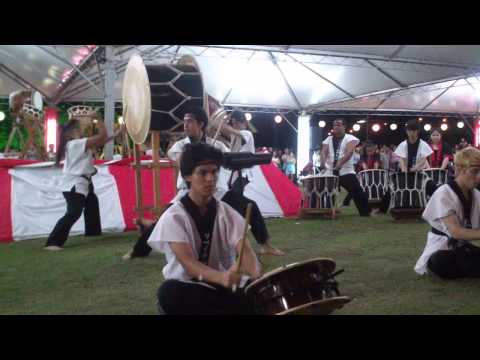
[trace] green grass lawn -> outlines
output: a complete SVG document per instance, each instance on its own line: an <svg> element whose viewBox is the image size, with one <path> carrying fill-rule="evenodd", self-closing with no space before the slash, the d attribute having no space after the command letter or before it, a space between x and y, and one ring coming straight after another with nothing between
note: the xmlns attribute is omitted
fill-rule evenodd
<svg viewBox="0 0 480 360"><path fill-rule="evenodd" d="M274 244L288 252L284 257L265 256L261 258L265 271L290 263L317 257L332 257L337 263L337 268L344 268L345 272L337 277L342 294L353 297L353 301L335 314L480 314L480 280L443 281L438 279L417 276L412 269L424 246L428 226L420 221L395 223L390 216L381 215L376 218L360 218L352 206L342 210L340 217L335 221L315 219L311 220L279 219L267 220ZM147 258L124 261L120 258L132 245L137 236L135 232L116 234L108 234L95 238L73 237L69 239L63 252L49 252L42 250L45 239L29 240L0 246L0 314L156 314L155 293L162 280L161 270L165 262L162 255L156 254Z"/></svg>

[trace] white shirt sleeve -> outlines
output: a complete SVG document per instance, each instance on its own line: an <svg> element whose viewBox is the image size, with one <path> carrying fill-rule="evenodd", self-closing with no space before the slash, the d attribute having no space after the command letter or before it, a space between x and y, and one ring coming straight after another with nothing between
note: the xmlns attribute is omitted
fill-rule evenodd
<svg viewBox="0 0 480 360"><path fill-rule="evenodd" d="M407 157L407 143L408 142L404 141L399 144L394 153L396 155L401 158L406 159Z"/></svg>
<svg viewBox="0 0 480 360"><path fill-rule="evenodd" d="M194 246L193 241L193 234L188 233L192 230L187 226L185 215L179 212L174 208L178 205L176 203L161 216L147 242L150 247L157 251L165 253L170 250L168 243L174 242L179 243L188 243Z"/></svg>
<svg viewBox="0 0 480 360"><path fill-rule="evenodd" d="M179 140L168 150L167 155L170 159L174 161L178 161L182 152L184 145L184 140Z"/></svg>
<svg viewBox="0 0 480 360"><path fill-rule="evenodd" d="M423 140L420 142L419 153L419 158L421 159L430 156L433 152L433 151L429 145L425 142Z"/></svg>
<svg viewBox="0 0 480 360"><path fill-rule="evenodd" d="M86 145L88 138L80 138L82 139L77 139L69 141L67 144L67 151L68 155L72 155L72 157L78 157L74 155L79 155L83 154L86 150Z"/></svg>
<svg viewBox="0 0 480 360"><path fill-rule="evenodd" d="M444 232L447 232L447 228L442 219L453 214L457 213L458 205L458 200L453 192L449 190L449 185L444 185L437 189L427 204L422 216L430 225Z"/></svg>
<svg viewBox="0 0 480 360"><path fill-rule="evenodd" d="M331 141L331 136L328 136L323 142L322 144L326 145L330 145Z"/></svg>

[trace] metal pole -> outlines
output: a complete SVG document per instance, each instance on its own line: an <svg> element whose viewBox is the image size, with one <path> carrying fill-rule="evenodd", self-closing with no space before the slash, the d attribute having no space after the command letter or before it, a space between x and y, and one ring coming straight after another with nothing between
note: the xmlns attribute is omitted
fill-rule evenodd
<svg viewBox="0 0 480 360"><path fill-rule="evenodd" d="M105 80L104 99L104 116L105 126L107 131L108 137L112 135L114 131L114 116L115 112L114 89L115 80L116 76L114 60L114 52L112 46L106 46ZM104 156L105 160L113 160L114 139L105 145L104 150Z"/></svg>

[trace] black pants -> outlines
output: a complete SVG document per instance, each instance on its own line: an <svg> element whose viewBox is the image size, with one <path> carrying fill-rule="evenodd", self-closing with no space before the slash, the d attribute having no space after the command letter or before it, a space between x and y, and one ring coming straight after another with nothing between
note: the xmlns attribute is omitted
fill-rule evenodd
<svg viewBox="0 0 480 360"><path fill-rule="evenodd" d="M242 289L239 289L234 293L229 289L214 285L215 289L206 286L199 283L193 283L176 280L165 280L157 291L158 304L165 314L182 314L205 315L240 314L254 314L255 312L253 300L249 296L245 295Z"/></svg>
<svg viewBox="0 0 480 360"><path fill-rule="evenodd" d="M250 201L252 204L252 209L250 223L252 232L258 244L265 244L269 238L269 234L263 217L255 201L249 199L235 191L230 190L222 197L222 201L228 204L237 211L240 215L245 216L247 206ZM153 231L156 224L156 221L154 224L141 230L141 234L134 246L131 257L145 257L149 255L152 249L147 243L148 239ZM167 208L171 206L173 204L168 204Z"/></svg>
<svg viewBox="0 0 480 360"><path fill-rule="evenodd" d="M428 269L436 275L444 279L467 278L476 278L480 277L480 248L470 244L451 250L440 250L431 255L427 264Z"/></svg>
<svg viewBox="0 0 480 360"><path fill-rule="evenodd" d="M75 191L75 187L72 188L70 192L63 192L63 195L66 200L67 206L67 210L65 214L57 223L47 239L46 246L53 246L51 245L62 247L65 243L68 237L70 231L73 226L80 217L84 210L85 230L85 236L97 236L102 234L98 199L94 192L94 188L91 182L89 186L89 191L86 197L83 195Z"/></svg>
<svg viewBox="0 0 480 360"><path fill-rule="evenodd" d="M339 183L343 188L347 190L350 196L352 197L360 215L361 216L369 216L370 211L367 196L360 185L359 181L355 174L348 174L339 177Z"/></svg>

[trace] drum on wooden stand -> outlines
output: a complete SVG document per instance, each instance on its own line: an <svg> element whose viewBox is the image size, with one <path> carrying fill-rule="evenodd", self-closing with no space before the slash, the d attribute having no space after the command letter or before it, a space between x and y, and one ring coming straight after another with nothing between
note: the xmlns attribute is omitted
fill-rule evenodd
<svg viewBox="0 0 480 360"><path fill-rule="evenodd" d="M323 215L331 215L333 219L338 212L336 204L338 196L339 176L312 175L301 178L302 188L302 199L301 216L318 214Z"/></svg>
<svg viewBox="0 0 480 360"><path fill-rule="evenodd" d="M267 273L247 286L244 293L253 298L257 312L266 315L273 315L328 314L342 307L352 299L340 294L335 276L344 271L334 272L336 264L332 259L317 258L301 262L290 264L276 269Z"/></svg>
<svg viewBox="0 0 480 360"><path fill-rule="evenodd" d="M371 169L369 170L364 170L359 172L357 176L358 176L359 182L362 188L368 196L369 203L374 204L382 202L385 197L385 194L389 191L388 184L389 179L388 176L388 171L380 169Z"/></svg>
<svg viewBox="0 0 480 360"><path fill-rule="evenodd" d="M426 190L427 182L431 180L429 178L422 170L417 172L397 172L390 175L390 194L391 198L390 203L390 212L395 219L408 218L419 218L426 205Z"/></svg>
<svg viewBox="0 0 480 360"><path fill-rule="evenodd" d="M438 186L445 184L448 182L448 172L446 169L434 168L431 168L423 170L432 181Z"/></svg>

